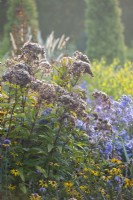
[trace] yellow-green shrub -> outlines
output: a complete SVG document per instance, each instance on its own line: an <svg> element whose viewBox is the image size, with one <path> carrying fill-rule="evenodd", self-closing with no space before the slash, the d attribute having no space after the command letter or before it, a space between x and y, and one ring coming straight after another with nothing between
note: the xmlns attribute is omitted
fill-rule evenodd
<svg viewBox="0 0 133 200"><path fill-rule="evenodd" d="M129 95L133 95L133 62L129 61L128 61L123 65L125 66L120 66L119 62L118 60L114 60L112 64L109 66L108 67L104 59L99 62L97 61L93 61L92 65L94 76L95 77L91 78L86 76L85 79L88 83L87 88L90 92L94 91L94 89L102 90L103 91L114 98L117 99L123 94Z"/></svg>

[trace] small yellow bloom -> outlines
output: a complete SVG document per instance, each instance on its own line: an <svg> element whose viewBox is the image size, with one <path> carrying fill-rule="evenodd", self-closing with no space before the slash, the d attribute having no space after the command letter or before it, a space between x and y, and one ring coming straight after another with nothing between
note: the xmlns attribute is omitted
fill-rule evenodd
<svg viewBox="0 0 133 200"><path fill-rule="evenodd" d="M133 179L131 179L125 178L125 187L133 187Z"/></svg>
<svg viewBox="0 0 133 200"><path fill-rule="evenodd" d="M31 193L30 200L42 200L41 196L40 196L36 193L32 194Z"/></svg>
<svg viewBox="0 0 133 200"><path fill-rule="evenodd" d="M8 186L8 189L12 191L16 189L16 186L11 184Z"/></svg>
<svg viewBox="0 0 133 200"><path fill-rule="evenodd" d="M65 187L70 188L73 186L73 183L70 181L66 182L64 184Z"/></svg>
<svg viewBox="0 0 133 200"><path fill-rule="evenodd" d="M18 176L20 174L18 170L17 169L14 169L10 170L11 174L15 176Z"/></svg>
<svg viewBox="0 0 133 200"><path fill-rule="evenodd" d="M115 158L112 158L110 161L113 163L121 164L122 162L122 161Z"/></svg>
<svg viewBox="0 0 133 200"><path fill-rule="evenodd" d="M113 168L108 172L112 175L117 175L121 173L121 170L118 168Z"/></svg>
<svg viewBox="0 0 133 200"><path fill-rule="evenodd" d="M22 166L23 164L19 161L17 162L16 163L17 166Z"/></svg>
<svg viewBox="0 0 133 200"><path fill-rule="evenodd" d="M52 187L56 188L57 186L57 185L56 181L49 181L49 183Z"/></svg>
<svg viewBox="0 0 133 200"><path fill-rule="evenodd" d="M19 155L13 152L11 152L11 156L12 155L14 159Z"/></svg>
<svg viewBox="0 0 133 200"><path fill-rule="evenodd" d="M7 114L7 112L1 111L0 112L0 116L5 116L3 115Z"/></svg>
<svg viewBox="0 0 133 200"><path fill-rule="evenodd" d="M88 187L84 185L83 185L79 187L80 189L80 190L84 191L84 192L88 190Z"/></svg>
<svg viewBox="0 0 133 200"><path fill-rule="evenodd" d="M106 193L104 189L102 188L101 187L100 191L102 195L105 195Z"/></svg>
<svg viewBox="0 0 133 200"><path fill-rule="evenodd" d="M94 170L92 170L92 174L95 176L99 176L99 172Z"/></svg>
<svg viewBox="0 0 133 200"><path fill-rule="evenodd" d="M46 181L42 180L39 180L39 186L46 188L48 187L48 183L47 185Z"/></svg>
<svg viewBox="0 0 133 200"><path fill-rule="evenodd" d="M113 177L111 176L102 176L102 180L108 181L109 180Z"/></svg>

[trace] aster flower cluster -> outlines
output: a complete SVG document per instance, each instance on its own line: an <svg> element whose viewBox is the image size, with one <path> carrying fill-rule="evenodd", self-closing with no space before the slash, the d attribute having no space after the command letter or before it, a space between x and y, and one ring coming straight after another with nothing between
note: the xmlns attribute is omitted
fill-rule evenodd
<svg viewBox="0 0 133 200"><path fill-rule="evenodd" d="M124 149L122 148L125 148L128 154L129 158L131 158L133 147L133 138L131 133L130 135L130 129L132 129L133 123L133 103L132 98L133 97L124 95L117 101L115 101L107 96L107 95L99 91L97 91L97 92L93 94L95 101L93 101L94 110L90 117L92 117L93 116L95 120L93 124L89 126L88 134L90 138L90 140L94 142L95 144L97 140L97 145L100 144L104 148L101 150L107 157L112 156L114 151L122 160L124 153Z"/></svg>

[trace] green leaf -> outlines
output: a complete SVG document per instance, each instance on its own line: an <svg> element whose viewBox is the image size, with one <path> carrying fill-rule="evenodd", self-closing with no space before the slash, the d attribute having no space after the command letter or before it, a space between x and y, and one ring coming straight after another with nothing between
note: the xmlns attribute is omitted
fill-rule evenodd
<svg viewBox="0 0 133 200"><path fill-rule="evenodd" d="M48 177L46 171L42 168L40 166L36 166L36 169L40 171L44 176L46 179Z"/></svg>
<svg viewBox="0 0 133 200"><path fill-rule="evenodd" d="M25 185L23 184L25 183L19 183L19 187L21 191L25 194L27 193L27 190Z"/></svg>
<svg viewBox="0 0 133 200"><path fill-rule="evenodd" d="M63 147L61 146L57 146L57 150L58 149L61 154L62 152Z"/></svg>
<svg viewBox="0 0 133 200"><path fill-rule="evenodd" d="M23 182L25 181L25 178L23 172L23 168L19 168L20 177Z"/></svg>
<svg viewBox="0 0 133 200"><path fill-rule="evenodd" d="M50 152L53 148L54 146L50 144L48 144L48 152Z"/></svg>

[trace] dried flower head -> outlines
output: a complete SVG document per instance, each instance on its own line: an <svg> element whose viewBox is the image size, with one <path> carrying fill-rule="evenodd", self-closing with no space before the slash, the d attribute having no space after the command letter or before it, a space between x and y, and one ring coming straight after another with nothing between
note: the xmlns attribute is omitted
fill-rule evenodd
<svg viewBox="0 0 133 200"><path fill-rule="evenodd" d="M91 75L93 78L93 74L90 67L90 64L86 62L79 60L77 60L73 62L72 73L77 75L77 76L87 73Z"/></svg>
<svg viewBox="0 0 133 200"><path fill-rule="evenodd" d="M75 59L78 60L80 60L90 64L90 61L88 57L84 54L82 52L76 51L77 52L73 52L75 53L73 54Z"/></svg>
<svg viewBox="0 0 133 200"><path fill-rule="evenodd" d="M85 101L79 97L76 93L67 93L69 94L65 94L59 97L59 99L58 99L61 104L67 109L75 112L78 117L87 117L86 108L87 105Z"/></svg>
<svg viewBox="0 0 133 200"><path fill-rule="evenodd" d="M44 48L40 45L36 43L27 42L23 45L22 50L22 54L27 54L32 56L32 57L36 56L35 57L40 54L41 55L44 57L45 57L45 53Z"/></svg>
<svg viewBox="0 0 133 200"><path fill-rule="evenodd" d="M110 108L111 103L110 98L106 95L107 94L101 91L96 91L91 95L96 99L97 99L99 103L103 104L103 106L108 106Z"/></svg>
<svg viewBox="0 0 133 200"><path fill-rule="evenodd" d="M39 66L39 67L43 72L45 76L48 75L50 75L53 69L52 65L50 65L50 64L47 60L43 59L41 61L40 59Z"/></svg>
<svg viewBox="0 0 133 200"><path fill-rule="evenodd" d="M31 81L31 85L30 85L32 90L39 91L40 87L42 86L43 82L38 79L34 79L36 80Z"/></svg>
<svg viewBox="0 0 133 200"><path fill-rule="evenodd" d="M3 81L9 81L11 83L19 85L22 87L26 86L27 84L31 82L32 78L29 73L28 71L21 69L15 70L15 68L11 69L10 69L6 72L5 73L2 77Z"/></svg>
<svg viewBox="0 0 133 200"><path fill-rule="evenodd" d="M33 80L31 85L32 89L33 89L39 93L39 96L41 100L44 100L48 103L54 103L54 102L56 99L56 92L55 85L53 84L48 83L44 83L38 80L35 80L34 82Z"/></svg>

